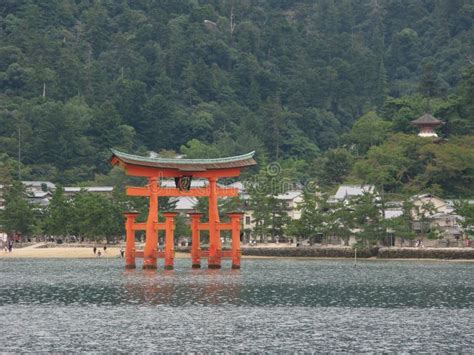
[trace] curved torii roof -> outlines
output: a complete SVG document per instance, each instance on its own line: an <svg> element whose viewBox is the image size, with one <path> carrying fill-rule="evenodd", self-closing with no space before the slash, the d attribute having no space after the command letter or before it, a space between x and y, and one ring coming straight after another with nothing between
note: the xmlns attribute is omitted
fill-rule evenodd
<svg viewBox="0 0 474 355"><path fill-rule="evenodd" d="M242 155L222 158L206 159L191 159L150 157L146 157L125 153L111 148L112 153L111 162L114 165L122 164L163 169L172 169L187 172L195 171L195 172L211 170L225 169L242 168L256 165L256 162L253 158L255 151Z"/></svg>

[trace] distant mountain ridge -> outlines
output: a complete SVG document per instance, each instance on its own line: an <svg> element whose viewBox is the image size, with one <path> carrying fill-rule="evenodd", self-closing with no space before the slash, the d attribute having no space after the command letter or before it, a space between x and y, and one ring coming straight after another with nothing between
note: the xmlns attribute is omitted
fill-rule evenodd
<svg viewBox="0 0 474 355"><path fill-rule="evenodd" d="M111 168L108 163L109 147L132 153L171 150L186 154L190 158L230 156L256 150L258 162L278 160L299 179L316 178L329 181L323 171L328 152L336 148L347 150L347 159L362 159L372 146L380 144L392 133L415 131L407 124L428 109L447 123L442 129L441 136L473 134L472 90L473 30L474 7L471 1L406 0L334 1L275 0L262 2L240 1L158 1L144 0L115 2L76 0L53 1L7 0L0 4L0 165L16 176L19 149L22 179L43 179L70 184L93 180L97 174L107 174ZM365 147L351 129L357 120L372 111L388 126L374 133L374 140ZM351 163L338 174L342 180L351 175L352 167Z"/></svg>

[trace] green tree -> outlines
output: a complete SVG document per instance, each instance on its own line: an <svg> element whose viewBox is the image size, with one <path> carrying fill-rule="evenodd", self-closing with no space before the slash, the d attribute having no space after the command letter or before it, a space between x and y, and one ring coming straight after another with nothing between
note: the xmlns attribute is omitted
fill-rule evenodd
<svg viewBox="0 0 474 355"><path fill-rule="evenodd" d="M271 241L276 241L277 236L281 241L285 235L286 228L290 220L287 212L288 208L285 200L278 198L278 196L271 195L267 197L268 211L269 213L267 222L268 228L267 232L271 239Z"/></svg>
<svg viewBox="0 0 474 355"><path fill-rule="evenodd" d="M2 187L9 186L13 183L14 166L14 162L10 159L8 155L4 154L0 154L0 185L2 185Z"/></svg>
<svg viewBox="0 0 474 355"><path fill-rule="evenodd" d="M469 195L473 192L471 188L474 183L474 136L463 136L465 137L454 138L447 143L441 145L433 143L424 145L419 151L422 160L424 161L425 169L421 177L425 182L426 185L431 186L439 185L448 194L458 196Z"/></svg>
<svg viewBox="0 0 474 355"><path fill-rule="evenodd" d="M261 170L252 184L249 184L249 208L252 212L253 216L253 222L255 223L254 234L262 241L266 242L268 237L275 241L275 237L283 237L289 220L287 212L287 207L284 200L278 198L278 195L284 191L285 185L280 174L281 168L279 164L271 164L266 168Z"/></svg>
<svg viewBox="0 0 474 355"><path fill-rule="evenodd" d="M462 81L460 85L459 90L460 102L459 109L462 119L461 127L458 132L461 134L472 134L474 131L474 104L472 98L474 95L474 66L471 62L471 65L466 68L463 73Z"/></svg>
<svg viewBox="0 0 474 355"><path fill-rule="evenodd" d="M58 236L67 236L71 235L71 222L73 218L71 214L71 201L68 200L64 194L64 187L57 185L50 202L45 212L43 224L43 229L46 234Z"/></svg>
<svg viewBox="0 0 474 355"><path fill-rule="evenodd" d="M432 202L423 203L414 204L412 212L415 221L416 229L422 239L427 237L431 239L435 239L438 235L437 231L433 228L432 223L432 217L437 211Z"/></svg>
<svg viewBox="0 0 474 355"><path fill-rule="evenodd" d="M384 207L382 198L378 194L370 193L364 193L364 194L350 200L350 206L353 210L354 226L357 230L355 233L357 240L356 247L366 247L375 245L383 240L387 234L387 228L384 213Z"/></svg>
<svg viewBox="0 0 474 355"><path fill-rule="evenodd" d="M410 159L406 154L406 147L396 144L387 144L371 148L368 153L366 159L360 160L355 163L354 170L355 174L366 182L374 184L386 191L398 191L406 180L410 166L413 165Z"/></svg>
<svg viewBox="0 0 474 355"><path fill-rule="evenodd" d="M300 240L304 238L308 238L312 244L317 237L326 235L328 223L328 208L325 197L315 195L315 193L304 191L303 196L303 201L296 207L301 213L301 218L292 220L289 224L288 234L296 237Z"/></svg>
<svg viewBox="0 0 474 355"><path fill-rule="evenodd" d="M391 218L386 220L386 224L389 232L395 237L401 238L401 245L404 246L405 240L411 241L416 238L416 234L413 229L414 223L414 217L412 212L414 207L413 202L409 200L404 200L402 206L402 214L399 216Z"/></svg>
<svg viewBox="0 0 474 355"><path fill-rule="evenodd" d="M390 137L384 144L370 148L365 158L358 161L354 164L353 174L365 182L376 185L381 191L390 192L398 192L417 193L436 188L439 192L439 187L434 186L439 182L431 181L424 174L429 172L428 167L432 156L423 154L427 147L432 145L432 140L421 139L414 135L397 134ZM445 186L439 185L442 189Z"/></svg>
<svg viewBox="0 0 474 355"><path fill-rule="evenodd" d="M123 212L121 206L115 202L110 198L86 192L87 191L81 191L74 197L71 208L72 221L71 228L73 233L79 236L88 238L92 240L101 241L105 239L110 242L114 237L118 237L122 232L123 228Z"/></svg>
<svg viewBox="0 0 474 355"><path fill-rule="evenodd" d="M320 183L325 186L332 186L338 184L343 183L351 171L355 160L351 152L344 148L337 148L326 151L322 158L316 160L318 167L317 173Z"/></svg>
<svg viewBox="0 0 474 355"><path fill-rule="evenodd" d="M36 223L35 216L33 210L27 201L27 197L24 186L21 182L16 181L9 186L3 186L4 192L3 198L4 200L4 210L1 211L0 218L1 223L5 231L9 234L15 234L28 235L34 231Z"/></svg>
<svg viewBox="0 0 474 355"><path fill-rule="evenodd" d="M187 222L187 217L183 215L178 215L175 219L175 226L176 224L175 233L175 238L183 237L190 238L191 236L191 230L189 225Z"/></svg>
<svg viewBox="0 0 474 355"><path fill-rule="evenodd" d="M181 146L180 151L185 154L187 158L215 158L220 156L220 152L214 146L206 144L196 139L192 139L184 145Z"/></svg>
<svg viewBox="0 0 474 355"><path fill-rule="evenodd" d="M455 210L457 214L462 218L458 221L461 225L465 234L466 235L473 239L474 235L474 204L473 204L466 200L463 200L455 202Z"/></svg>
<svg viewBox="0 0 474 355"><path fill-rule="evenodd" d="M420 80L419 89L420 93L427 99L427 105L426 110L431 112L430 99L439 95L440 93L439 82L435 72L434 71L434 64L431 62L427 62L423 67L423 72Z"/></svg>
<svg viewBox="0 0 474 355"><path fill-rule="evenodd" d="M388 136L392 126L390 122L382 120L375 112L369 112L358 119L353 126L348 136L348 140L356 145L358 153L365 153L373 146L379 145L385 141Z"/></svg>
<svg viewBox="0 0 474 355"><path fill-rule="evenodd" d="M92 115L91 108L80 98L74 98L65 104L58 102L47 102L38 105L34 105L28 114L28 118L32 123L32 128L35 133L35 140L26 154L30 162L41 163L52 163L60 169L64 170L76 167L86 163L90 162L90 157L94 151L86 134Z"/></svg>
<svg viewBox="0 0 474 355"><path fill-rule="evenodd" d="M330 205L327 214L325 233L324 237L327 241L328 238L333 236L341 238L344 242L344 245L348 246L349 244L350 237L354 235L355 220L353 207L347 206L344 202L338 202Z"/></svg>

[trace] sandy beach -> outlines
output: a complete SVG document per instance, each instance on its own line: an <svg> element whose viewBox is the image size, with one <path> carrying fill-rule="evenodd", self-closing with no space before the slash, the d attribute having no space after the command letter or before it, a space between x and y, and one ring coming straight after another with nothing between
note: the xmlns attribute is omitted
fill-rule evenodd
<svg viewBox="0 0 474 355"><path fill-rule="evenodd" d="M0 258L98 258L98 256L93 253L92 247L62 247L42 248L35 245L22 248L14 248L11 253L3 251L0 252ZM105 255L102 248L98 249L102 252L101 258L120 258L120 247L108 246ZM176 253L175 258L185 258L190 256L188 254L182 253Z"/></svg>
<svg viewBox="0 0 474 355"><path fill-rule="evenodd" d="M46 247L46 243L38 243L36 244L20 248L16 248L14 247L11 253L0 250L0 258L51 258L98 258L98 256L93 254L93 246L70 245L59 246L55 245ZM114 246L108 245L105 255L103 252L103 246L99 246L96 248L102 252L101 258L119 258L121 246ZM269 256L241 256L245 259L270 259L275 257ZM175 258L190 258L190 253L176 252L175 254ZM137 250L144 250L144 244L137 244Z"/></svg>
<svg viewBox="0 0 474 355"><path fill-rule="evenodd" d="M54 247L42 248L40 244L21 248L14 248L11 253L3 251L0 251L0 259L11 258L9 259L20 258L44 259L49 258L68 258L72 259L77 258L98 258L98 256L93 254L92 247ZM103 249L100 248L102 254L101 258L120 258L120 247L112 246L108 246L105 254L103 254ZM175 252L175 258L182 259L180 258L186 259L190 258L190 253ZM269 259L274 258L267 256L241 256L245 259L249 258L254 259Z"/></svg>

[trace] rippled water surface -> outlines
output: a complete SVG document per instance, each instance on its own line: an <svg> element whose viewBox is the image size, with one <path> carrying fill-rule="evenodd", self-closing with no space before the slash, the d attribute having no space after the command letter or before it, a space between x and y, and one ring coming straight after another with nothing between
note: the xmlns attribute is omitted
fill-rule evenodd
<svg viewBox="0 0 474 355"><path fill-rule="evenodd" d="M56 260L0 260L0 351L105 351L109 352L146 351L174 352L180 351L353 351L474 352L474 263L371 261L359 261L356 268L351 261L291 260L244 260L242 271L229 270L229 264L221 270L191 270L189 260L178 260L175 271L124 271L123 260L114 259Z"/></svg>

